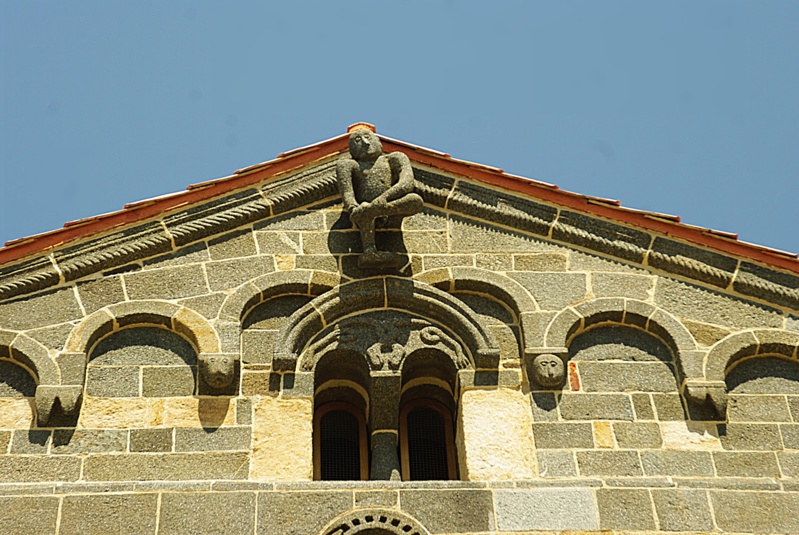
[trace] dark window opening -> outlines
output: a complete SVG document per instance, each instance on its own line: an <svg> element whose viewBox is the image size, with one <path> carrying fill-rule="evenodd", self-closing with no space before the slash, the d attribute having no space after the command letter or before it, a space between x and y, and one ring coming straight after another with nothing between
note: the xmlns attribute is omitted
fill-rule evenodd
<svg viewBox="0 0 799 535"><path fill-rule="evenodd" d="M319 480L336 481L357 480L366 479L367 473L366 456L367 452L364 420L354 408L344 403L330 403L317 410L315 430L315 478Z"/></svg>
<svg viewBox="0 0 799 535"><path fill-rule="evenodd" d="M448 410L436 402L428 400L418 400L409 404L404 408L401 421L401 451L403 480L446 480L455 479L455 459L451 417Z"/></svg>

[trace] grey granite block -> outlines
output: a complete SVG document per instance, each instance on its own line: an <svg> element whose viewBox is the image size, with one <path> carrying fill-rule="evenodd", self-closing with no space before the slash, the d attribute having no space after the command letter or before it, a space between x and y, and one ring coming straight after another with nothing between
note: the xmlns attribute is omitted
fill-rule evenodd
<svg viewBox="0 0 799 535"><path fill-rule="evenodd" d="M497 529L504 531L547 530L594 530L598 528L598 516L592 493L590 489L555 489L541 488L539 489L502 489L494 491L496 507Z"/></svg>

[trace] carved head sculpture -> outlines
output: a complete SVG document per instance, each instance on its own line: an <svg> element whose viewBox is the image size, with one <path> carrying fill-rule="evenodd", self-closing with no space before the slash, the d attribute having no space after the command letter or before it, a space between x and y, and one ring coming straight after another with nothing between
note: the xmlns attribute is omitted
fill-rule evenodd
<svg viewBox="0 0 799 535"><path fill-rule="evenodd" d="M377 135L367 128L360 128L353 130L349 137L349 150L353 159L358 160L364 160L369 161L377 159L382 153L382 145Z"/></svg>
<svg viewBox="0 0 799 535"><path fill-rule="evenodd" d="M223 389L231 384L235 375L235 359L228 355L213 355L201 354L198 359L200 374L208 385L215 389Z"/></svg>
<svg viewBox="0 0 799 535"><path fill-rule="evenodd" d="M561 358L552 354L542 354L535 357L532 364L533 379L540 385L546 387L556 387L563 383L564 375L564 364Z"/></svg>

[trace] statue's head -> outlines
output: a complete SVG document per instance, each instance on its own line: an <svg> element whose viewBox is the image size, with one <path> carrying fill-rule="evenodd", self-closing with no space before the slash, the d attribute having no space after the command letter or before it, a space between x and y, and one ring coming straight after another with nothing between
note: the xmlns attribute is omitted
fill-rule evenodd
<svg viewBox="0 0 799 535"><path fill-rule="evenodd" d="M356 160L375 160L382 154L382 145L377 135L367 128L359 128L352 131L349 137L349 150L352 157Z"/></svg>
<svg viewBox="0 0 799 535"><path fill-rule="evenodd" d="M561 358L552 354L542 354L535 357L532 364L532 369L533 379L540 385L546 387L556 387L563 383L564 375L564 364Z"/></svg>
<svg viewBox="0 0 799 535"><path fill-rule="evenodd" d="M208 385L215 389L222 389L228 387L233 381L235 374L235 360L232 356L226 355L212 355L202 354L198 357L200 374Z"/></svg>

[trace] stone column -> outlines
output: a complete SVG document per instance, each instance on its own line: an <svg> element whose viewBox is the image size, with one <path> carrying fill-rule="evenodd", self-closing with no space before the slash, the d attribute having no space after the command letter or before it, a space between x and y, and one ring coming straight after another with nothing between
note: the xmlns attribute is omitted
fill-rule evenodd
<svg viewBox="0 0 799 535"><path fill-rule="evenodd" d="M398 371L379 371L371 373L371 381L369 427L371 431L371 457L370 480L401 480L398 451L398 435L399 419L398 415L401 389L401 377Z"/></svg>

